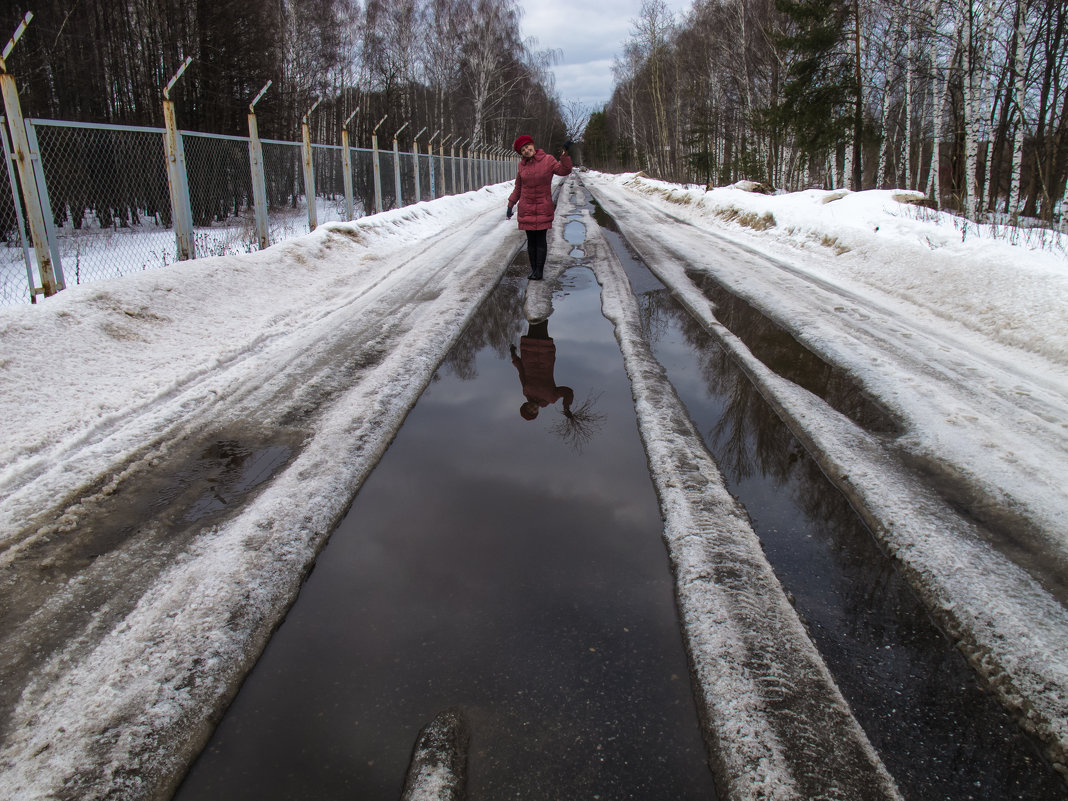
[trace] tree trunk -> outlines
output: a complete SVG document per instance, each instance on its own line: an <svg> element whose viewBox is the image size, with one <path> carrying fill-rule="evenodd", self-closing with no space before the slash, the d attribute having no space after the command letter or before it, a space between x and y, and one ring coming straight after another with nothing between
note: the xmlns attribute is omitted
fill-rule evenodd
<svg viewBox="0 0 1068 801"><path fill-rule="evenodd" d="M1026 135L1026 122L1023 111L1024 103L1026 59L1025 47L1028 37L1025 0L1017 0L1017 17L1016 34L1014 40L1014 62L1013 101L1015 108L1016 127L1012 145L1012 161L1009 173L1010 190L1006 211L1011 214L1019 214L1022 184L1022 162L1023 146Z"/></svg>
<svg viewBox="0 0 1068 801"><path fill-rule="evenodd" d="M930 0L931 22L932 37L930 67L931 123L932 141L929 171L930 195L937 207L941 207L941 189L939 143L942 131L943 117L943 103L944 93L939 91L938 65L937 29L939 10L939 0Z"/></svg>
<svg viewBox="0 0 1068 801"><path fill-rule="evenodd" d="M911 155L912 139L913 97L913 84L912 73L914 34L912 19L912 0L906 0L905 12L906 16L905 24L907 41L906 50L905 75L906 79L905 101L905 124L903 156L906 186L910 189L915 189L915 176L913 171Z"/></svg>
<svg viewBox="0 0 1068 801"><path fill-rule="evenodd" d="M863 189L862 147L863 119L863 98L861 68L861 29L859 0L854 0L853 7L855 30L855 80L856 102L854 111L853 154L853 189L859 191Z"/></svg>
<svg viewBox="0 0 1068 801"><path fill-rule="evenodd" d="M884 86L881 107L881 116L883 127L883 140L880 147L878 166L876 174L876 188L885 188L894 184L890 177L889 156L893 141L889 112L891 93L891 75L888 69L884 79Z"/></svg>
<svg viewBox="0 0 1068 801"><path fill-rule="evenodd" d="M968 193L973 179L976 159L974 127L975 116L974 97L974 69L973 16L970 2L968 9L964 12L963 19L962 66L963 128L965 159L964 177L961 189L961 203L966 216L972 217L972 199Z"/></svg>

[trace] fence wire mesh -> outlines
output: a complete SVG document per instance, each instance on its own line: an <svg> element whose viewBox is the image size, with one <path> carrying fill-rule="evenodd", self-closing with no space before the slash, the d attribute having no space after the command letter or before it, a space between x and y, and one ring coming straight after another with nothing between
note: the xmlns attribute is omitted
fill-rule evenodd
<svg viewBox="0 0 1068 801"><path fill-rule="evenodd" d="M269 238L272 243L308 232L307 210L303 185L301 146L297 143L262 140L265 185L267 197Z"/></svg>
<svg viewBox="0 0 1068 801"><path fill-rule="evenodd" d="M164 156L163 129L100 126L94 127L49 121L32 121L38 140L42 165L62 267L69 286L166 265L175 260L174 238L171 229L171 209Z"/></svg>
<svg viewBox="0 0 1068 801"><path fill-rule="evenodd" d="M194 250L197 257L226 255L242 252L251 252L257 248L248 139L182 132L194 233Z"/></svg>
<svg viewBox="0 0 1068 801"><path fill-rule="evenodd" d="M319 223L346 219L343 154L341 146L312 145L315 174L316 202L317 218Z"/></svg>
<svg viewBox="0 0 1068 801"><path fill-rule="evenodd" d="M361 217L375 212L374 196L373 150L362 148L351 148L351 163L353 175L355 217Z"/></svg>
<svg viewBox="0 0 1068 801"><path fill-rule="evenodd" d="M56 245L53 260L59 259L69 286L164 266L177 261L163 128L97 125L50 120L26 120L37 136L44 179L43 196L49 200ZM249 138L182 131L195 255L199 257L249 252L257 248ZM494 178L488 164L452 156L400 153L395 157L391 149L378 151L383 210L472 189ZM301 143L261 140L270 243L306 233L310 230ZM32 248L24 251L17 217L23 201L14 172L8 170L8 185L0 194L0 306L29 302L31 282L37 278ZM317 224L348 218L342 147L333 145L312 145ZM351 147L353 218L375 212L374 150ZM33 270L27 275L27 253ZM415 169L419 171L417 197Z"/></svg>

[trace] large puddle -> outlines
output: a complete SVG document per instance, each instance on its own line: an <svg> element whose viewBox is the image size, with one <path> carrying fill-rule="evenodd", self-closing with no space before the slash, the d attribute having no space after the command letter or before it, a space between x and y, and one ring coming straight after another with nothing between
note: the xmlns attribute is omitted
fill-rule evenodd
<svg viewBox="0 0 1068 801"><path fill-rule="evenodd" d="M907 799L974 800L1064 798L1065 786L1033 742L1024 736L999 705L979 688L970 667L928 617L926 611L840 493L830 483L734 363L630 251L607 215L599 211L603 232L627 272L643 313L643 322L653 348L727 478L730 491L744 503L766 553L858 719ZM887 420L846 383L835 380L823 362L800 356L779 360L779 371L801 376L799 383L827 387L830 396L878 431ZM730 322L751 341L784 342L764 321L736 317ZM722 290L715 289L720 310L738 308ZM790 345L764 353L791 353Z"/></svg>
<svg viewBox="0 0 1068 801"><path fill-rule="evenodd" d="M610 324L600 315L598 288L581 265L568 271L547 323L530 325L522 317L527 257L523 252L448 357L326 547L299 598L177 795L178 799L398 798L418 730L445 708L459 708L471 727L469 798L679 799L715 797L694 710L654 493L637 433L629 386ZM650 341L736 494L744 502L768 556L862 725L908 799L1031 799L1064 797L1064 784L998 705L978 688L971 670L938 629L859 519L731 361L609 229L605 231L636 291ZM876 431L893 424L817 363L786 356L777 369L800 376ZM549 336L554 350L551 381L534 416L509 347L529 365L546 352ZM585 225L574 213L563 230L574 260L584 259ZM731 322L753 342L761 321L737 316ZM771 332L772 356L792 348Z"/></svg>
<svg viewBox="0 0 1068 801"><path fill-rule="evenodd" d="M706 272L692 269L687 271L687 276L714 305L717 320L740 339L753 354L775 373L811 392L862 427L874 433L885 434L898 434L898 424L879 403L865 394L853 379L843 371L825 361L806 347L787 331L765 316L746 301L728 291ZM615 221L597 205L593 203L592 214L602 228L617 235L613 241L621 242Z"/></svg>
<svg viewBox="0 0 1068 801"><path fill-rule="evenodd" d="M707 799L716 797L694 708L656 500L639 439L629 387L611 325L601 315L598 287L587 267L569 269L547 323L528 325L521 312L527 257L523 252L448 357L328 543L296 602L177 795L177 799L399 799L416 735L439 711L461 709L471 728L468 793L471 799ZM572 226L566 239L578 250L585 229ZM510 346L523 365L524 385Z"/></svg>

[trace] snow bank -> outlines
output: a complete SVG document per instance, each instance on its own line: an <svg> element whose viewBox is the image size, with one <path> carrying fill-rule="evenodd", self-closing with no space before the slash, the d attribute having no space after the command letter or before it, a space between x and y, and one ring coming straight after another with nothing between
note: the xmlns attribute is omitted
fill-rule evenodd
<svg viewBox="0 0 1068 801"><path fill-rule="evenodd" d="M936 283L901 294L892 269L882 283L874 281L883 264L866 265L869 285L860 287L839 256L818 252L786 229L714 219L701 205L711 192L691 187L670 188L641 179L594 175L589 183L598 200L622 224L627 238L662 281L732 356L903 567L903 572L988 685L1025 726L1045 740L1055 764L1068 765L1068 617L1064 602L1068 579L1068 533L1062 524L1068 509L1063 477L1068 471L1068 383L1056 347L1043 354L965 328L961 310L1007 302L984 284L973 284L963 299ZM688 276L691 270L711 275L854 379L902 425L901 434L878 436L865 431L818 398L775 374L717 319L717 310ZM1047 269L1054 296L1061 291L1064 271L1054 257L998 242L974 241L963 249L954 273L961 277L992 248L1011 251L1013 258L996 267L1007 282L1014 271L1032 275ZM858 229L859 211L836 228L823 209L851 200L846 193L824 204L827 193L806 192L796 199L748 194L740 200L754 220L781 210L784 217L800 208L810 227L825 223L833 230ZM885 193L867 193L867 214L885 223L898 204ZM684 215L693 226L677 225L678 208L693 208ZM1020 266L1033 257L1046 267ZM1041 335L1032 324L1026 341Z"/></svg>
<svg viewBox="0 0 1068 801"><path fill-rule="evenodd" d="M349 223L327 223L310 234L278 244L258 253L199 259L110 280L72 287L38 304L0 307L0 370L5 389L0 398L0 418L6 422L0 438L0 494L30 460L48 461L66 443L93 435L133 409L153 403L227 363L241 359L272 341L354 302L398 266L388 257L420 240L433 237L469 220L469 216L503 204L504 188L498 187L386 212Z"/></svg>
<svg viewBox="0 0 1068 801"><path fill-rule="evenodd" d="M46 594L41 603L1 636L8 665L23 664L22 675L6 668L0 756L0 798L159 798L171 792L294 598L318 551L475 309L497 282L522 237L503 221L503 200L510 187L502 185L346 224L327 224L308 236L247 256L205 260L64 292L40 305L1 310L0 331L5 389L0 408L5 420L0 515L5 585ZM51 581L46 556L79 540L80 513L115 490L152 474L160 460L227 426L270 432L298 420L301 449L245 506L195 533L176 558L156 558L137 543L171 533L152 516L70 580ZM18 640L25 650L15 653L10 643L32 627L71 632L58 642ZM123 586L120 595L101 594L85 574L104 565L109 583Z"/></svg>
<svg viewBox="0 0 1068 801"><path fill-rule="evenodd" d="M1061 366L1068 366L1068 247L1068 237L1044 230L973 224L961 218L913 204L922 194L897 190L873 190L861 192L814 190L785 194L764 195L734 186L708 189L656 181L634 174L615 176L594 174L598 180L610 181L642 195L667 201L671 213L685 220L748 233L767 243L822 256L819 267L835 277L859 282L923 308L1000 343L1032 352Z"/></svg>

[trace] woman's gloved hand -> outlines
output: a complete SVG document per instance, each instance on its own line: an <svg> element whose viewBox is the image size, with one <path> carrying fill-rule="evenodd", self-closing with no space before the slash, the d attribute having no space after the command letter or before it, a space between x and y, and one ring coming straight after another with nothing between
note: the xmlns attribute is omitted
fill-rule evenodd
<svg viewBox="0 0 1068 801"><path fill-rule="evenodd" d="M513 207L509 205L507 208L506 213L506 217L507 219L511 219L513 215Z"/></svg>

